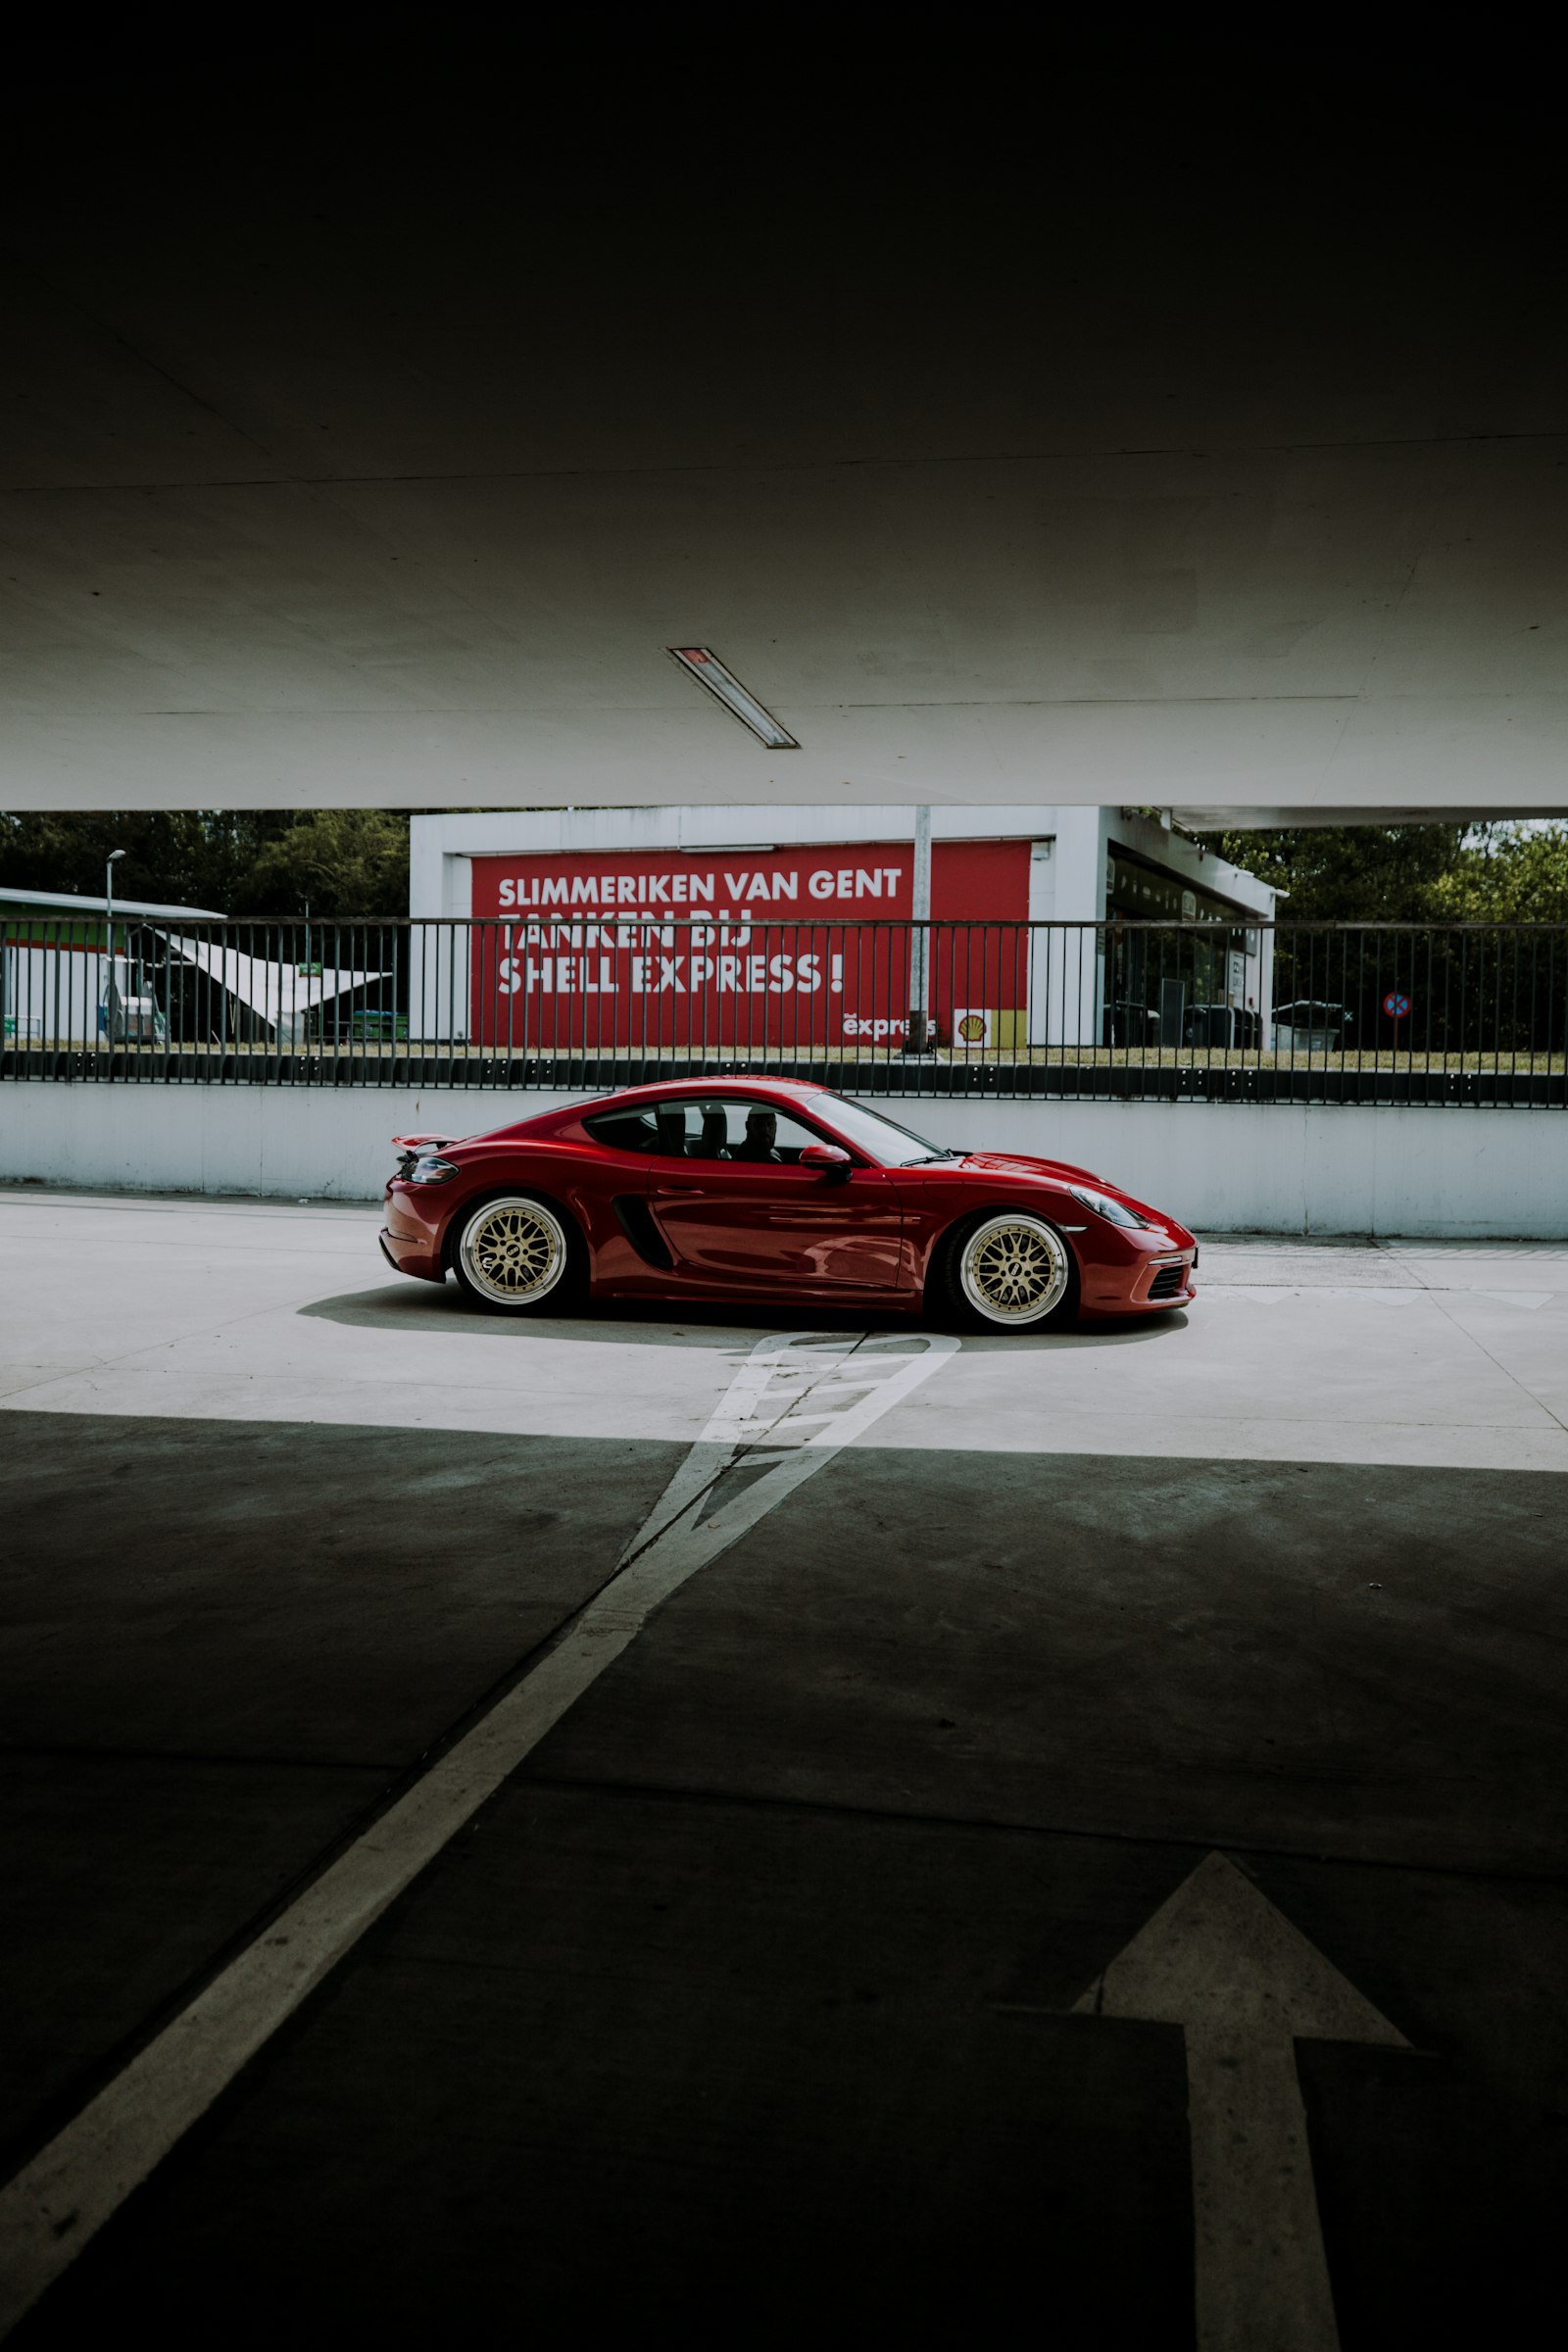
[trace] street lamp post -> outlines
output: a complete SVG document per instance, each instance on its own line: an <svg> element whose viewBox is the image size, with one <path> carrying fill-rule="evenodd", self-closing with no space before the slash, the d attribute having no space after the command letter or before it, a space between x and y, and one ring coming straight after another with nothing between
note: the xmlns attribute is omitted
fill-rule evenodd
<svg viewBox="0 0 1568 2352"><path fill-rule="evenodd" d="M910 929L909 1011L905 1052L909 1054L925 1054L930 1049L929 988L929 934L931 859L931 810L927 805L915 808Z"/></svg>
<svg viewBox="0 0 1568 2352"><path fill-rule="evenodd" d="M109 1044L112 1050L115 1042L114 1029L117 989L115 973L115 954L113 926L114 893L114 864L126 854L122 848L108 854L106 861L106 917L108 967L105 997L105 1005Z"/></svg>

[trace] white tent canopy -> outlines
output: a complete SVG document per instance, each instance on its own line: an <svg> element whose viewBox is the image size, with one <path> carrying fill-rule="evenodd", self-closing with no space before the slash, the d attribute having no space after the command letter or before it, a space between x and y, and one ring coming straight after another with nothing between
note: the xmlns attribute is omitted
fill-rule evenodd
<svg viewBox="0 0 1568 2352"><path fill-rule="evenodd" d="M169 932L159 932L172 953L204 971L281 1035L298 1036L304 1014L326 1002L366 984L387 978L385 971L325 967L302 971L297 966L247 955L236 949Z"/></svg>

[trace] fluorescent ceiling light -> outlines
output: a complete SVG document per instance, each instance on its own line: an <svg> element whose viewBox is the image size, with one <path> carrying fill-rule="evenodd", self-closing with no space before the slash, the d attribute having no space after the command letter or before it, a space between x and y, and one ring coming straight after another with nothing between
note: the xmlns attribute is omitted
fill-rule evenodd
<svg viewBox="0 0 1568 2352"><path fill-rule="evenodd" d="M710 650L705 647L671 647L666 649L684 670L693 676L770 749L800 748L798 743L731 673Z"/></svg>

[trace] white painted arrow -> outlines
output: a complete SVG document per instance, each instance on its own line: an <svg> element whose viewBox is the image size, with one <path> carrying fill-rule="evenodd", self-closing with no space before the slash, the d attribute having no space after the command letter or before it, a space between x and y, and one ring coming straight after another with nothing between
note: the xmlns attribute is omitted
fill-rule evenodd
<svg viewBox="0 0 1568 2352"><path fill-rule="evenodd" d="M1221 1855L1213 1852L1180 1886L1075 2005L1075 2013L1181 2024L1186 2038L1195 2227L1195 2277L1198 2352L1336 2352L1339 2342L1294 2050L1296 2037L1409 2046L1402 2035Z"/></svg>

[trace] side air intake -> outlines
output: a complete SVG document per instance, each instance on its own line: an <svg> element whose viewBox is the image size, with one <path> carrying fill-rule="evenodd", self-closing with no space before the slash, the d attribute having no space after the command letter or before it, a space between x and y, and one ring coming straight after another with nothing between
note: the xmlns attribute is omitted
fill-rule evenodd
<svg viewBox="0 0 1568 2352"><path fill-rule="evenodd" d="M618 1222L639 1257L646 1263L661 1271L672 1270L673 1260L646 1200L637 1195L614 1198L613 1206Z"/></svg>

